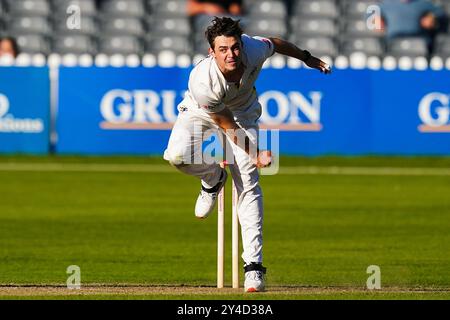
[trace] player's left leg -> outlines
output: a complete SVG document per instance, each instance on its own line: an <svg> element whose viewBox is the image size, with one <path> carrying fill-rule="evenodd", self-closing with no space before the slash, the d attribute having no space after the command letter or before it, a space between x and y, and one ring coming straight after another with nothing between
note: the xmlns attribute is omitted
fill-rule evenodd
<svg viewBox="0 0 450 320"><path fill-rule="evenodd" d="M238 197L237 210L241 228L241 232L243 247L243 252L242 257L244 261L245 279L244 287L246 292L261 291L265 290L265 269L262 265L263 257L263 196L259 181L259 173L257 168L245 151L236 145L232 145L234 156L234 160L230 165L230 170L237 189ZM246 133L256 144L257 138L257 126L245 128Z"/></svg>

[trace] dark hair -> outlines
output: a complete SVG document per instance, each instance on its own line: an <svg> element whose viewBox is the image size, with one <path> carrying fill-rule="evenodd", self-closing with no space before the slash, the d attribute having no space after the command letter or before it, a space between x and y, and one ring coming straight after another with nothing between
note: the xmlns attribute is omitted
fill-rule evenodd
<svg viewBox="0 0 450 320"><path fill-rule="evenodd" d="M215 38L219 36L234 37L239 39L243 33L243 31L239 23L241 20L234 20L228 17L215 17L212 21L212 25L209 26L206 30L205 35L209 43L210 47L214 49L214 42Z"/></svg>
<svg viewBox="0 0 450 320"><path fill-rule="evenodd" d="M14 57L16 57L18 56L20 52L19 51L19 47L15 38L7 36L6 37L2 37L0 38L0 42L7 41L11 42L11 45L14 51Z"/></svg>

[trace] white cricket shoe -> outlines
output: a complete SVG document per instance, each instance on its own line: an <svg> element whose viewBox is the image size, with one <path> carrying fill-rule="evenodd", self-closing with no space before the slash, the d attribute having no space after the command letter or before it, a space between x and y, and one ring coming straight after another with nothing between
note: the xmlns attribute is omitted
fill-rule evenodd
<svg viewBox="0 0 450 320"><path fill-rule="evenodd" d="M259 263L252 263L245 266L244 269L245 273L245 277L244 288L245 292L260 292L265 291L265 277L266 269Z"/></svg>
<svg viewBox="0 0 450 320"><path fill-rule="evenodd" d="M212 189L206 190L202 187L202 188L196 202L195 209L195 216L198 218L203 219L207 218L214 208L219 192L224 185L227 179L227 171L223 168L221 178L216 186L215 185Z"/></svg>

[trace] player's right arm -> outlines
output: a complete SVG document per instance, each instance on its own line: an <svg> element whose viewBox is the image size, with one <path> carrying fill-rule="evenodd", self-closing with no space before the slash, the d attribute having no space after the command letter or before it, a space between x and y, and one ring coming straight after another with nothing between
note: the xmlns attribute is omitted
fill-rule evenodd
<svg viewBox="0 0 450 320"><path fill-rule="evenodd" d="M250 139L240 139L239 134L245 134L235 121L232 113L229 109L225 107L222 111L215 113L210 113L210 116L214 121L226 134L233 142L235 144L244 150L252 159L252 160L258 168L268 167L271 163L271 152L267 150L259 151L256 145L254 148L255 154L252 154L252 148L250 145ZM245 145L239 145L243 143Z"/></svg>
<svg viewBox="0 0 450 320"><path fill-rule="evenodd" d="M225 132L237 130L239 129L239 127L235 121L232 113L229 109L225 107L223 110L216 113L211 113L209 114L210 116L219 127Z"/></svg>

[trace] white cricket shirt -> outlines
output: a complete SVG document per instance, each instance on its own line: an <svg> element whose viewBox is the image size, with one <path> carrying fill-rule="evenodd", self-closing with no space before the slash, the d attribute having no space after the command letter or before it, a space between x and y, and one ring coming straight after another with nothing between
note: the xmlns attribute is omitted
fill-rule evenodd
<svg viewBox="0 0 450 320"><path fill-rule="evenodd" d="M274 45L269 39L261 37L253 37L243 34L241 38L243 46L242 49L242 59L245 69L239 85L226 81L215 60L211 55L207 57L198 63L190 73L188 88L185 98L179 105L193 106L198 112L214 113L219 112L226 107L233 111L244 110L256 100L257 96L254 84L265 61L269 57L274 54Z"/></svg>

